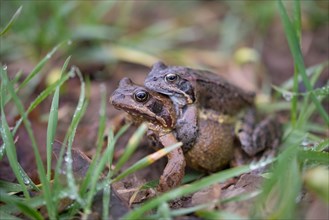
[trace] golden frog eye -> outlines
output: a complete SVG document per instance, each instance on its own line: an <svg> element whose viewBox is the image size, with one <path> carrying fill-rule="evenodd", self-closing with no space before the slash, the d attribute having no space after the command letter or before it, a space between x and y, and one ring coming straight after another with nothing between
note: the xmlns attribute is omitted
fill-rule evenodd
<svg viewBox="0 0 329 220"><path fill-rule="evenodd" d="M139 90L140 91L136 91L134 94L134 99L138 102L144 102L148 100L149 96L148 92L147 92L143 90Z"/></svg>
<svg viewBox="0 0 329 220"><path fill-rule="evenodd" d="M173 73L170 73L165 76L165 81L169 83L173 83L173 82L177 81L178 77L179 76Z"/></svg>

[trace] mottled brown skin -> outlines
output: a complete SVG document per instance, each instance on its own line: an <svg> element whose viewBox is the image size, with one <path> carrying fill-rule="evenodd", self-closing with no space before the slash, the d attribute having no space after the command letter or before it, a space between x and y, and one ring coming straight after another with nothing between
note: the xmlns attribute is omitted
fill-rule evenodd
<svg viewBox="0 0 329 220"><path fill-rule="evenodd" d="M257 123L256 116L256 112L254 108L248 108L244 113L243 117L238 122L235 129L236 130L236 134L241 143L241 145L245 153L249 155L253 155L266 149L267 148L274 148L279 145L282 134L282 130L281 125L278 120L275 116L269 116Z"/></svg>
<svg viewBox="0 0 329 220"><path fill-rule="evenodd" d="M190 150L185 153L185 158L188 166L200 171L209 173L218 171L226 167L233 158L234 154L234 136L233 134L234 124L228 121L219 122L220 115L214 112L212 115L216 117L208 117L204 115L199 114L198 120L199 134L196 140L194 146ZM207 110L208 114L211 110Z"/></svg>
<svg viewBox="0 0 329 220"><path fill-rule="evenodd" d="M268 147L274 147L279 141L281 137L281 133L273 130L274 127L281 130L278 122L274 119L269 120L265 119L265 123L261 122L259 126L257 125L256 116L254 109L254 94L246 92L235 86L227 82L221 77L208 71L198 70L180 66L167 66L161 62L156 62L153 66L144 83L145 87L149 89L162 94L169 95L175 106L177 117L176 129L177 131L177 139L181 140L184 144L183 152L188 152L194 144L200 132L198 124L198 113L200 109L210 109L222 115L235 117L240 116L242 122L236 130L243 150L250 156L252 156ZM267 132L274 132L268 135ZM243 115L245 111L247 115Z"/></svg>
<svg viewBox="0 0 329 220"><path fill-rule="evenodd" d="M129 78L123 78L120 82L119 86L113 93L109 101L117 108L126 111L131 117L134 122L138 123L147 122L149 131L148 134L151 139L155 138L157 143L161 145L160 147L167 147L178 142L172 130L176 122L176 116L174 108L170 99L160 94L148 91L144 88L135 84ZM181 148L178 148L167 154L168 162L160 179L158 189L160 191L166 191L179 185L180 184L185 172L185 160L183 152ZM145 93L147 97L145 100L136 98L136 94L143 94Z"/></svg>
<svg viewBox="0 0 329 220"><path fill-rule="evenodd" d="M191 167L197 170L205 172L214 172L223 168L228 165L234 154L233 151L234 130L235 120L233 117L224 115L211 110L201 110L197 112L193 111L186 111L186 116L193 118L197 115L199 131L195 141L193 147L185 153L186 163ZM150 92L150 94L147 102L136 105L133 94L140 89L147 91L145 88L134 85L129 79L123 79L120 83L119 88L112 94L111 101L114 106L128 112L129 114L134 113L133 116L139 122L145 121L149 123L149 128L152 129L152 135L157 136L156 139L165 147L177 142L176 137L179 128L174 125L160 122L169 120L160 120L157 114L151 113L152 109L146 107L156 99L159 106L162 106L164 112L171 114L171 118L176 118L173 104L168 97ZM177 185L178 181L183 177L184 173L185 160L181 159L182 151L168 155L168 163L160 179L160 183L158 189L164 191ZM165 113L160 117L170 118ZM126 93L124 98L122 93ZM151 117L155 117L152 121Z"/></svg>
<svg viewBox="0 0 329 220"><path fill-rule="evenodd" d="M171 101L169 97L150 91L143 87L134 84L127 77L121 80L119 87L111 96L111 102L116 108L121 109L129 113L134 121L138 123L147 122L149 130L149 137L156 139L156 142L163 147L171 145L179 141L183 141L183 146L190 145L188 148L183 149L179 148L168 155L168 162L160 179L158 191L166 191L180 184L184 174L185 163L192 168L201 171L210 173L225 168L233 158L234 154L234 142L236 135L235 130L238 129L238 136L242 144L248 147L243 149L248 153L255 154L254 144L261 146L271 145L275 142L277 142L280 131L274 118L269 118L260 123L255 129L254 125L256 120L253 108L247 108L240 118L240 111L236 111L236 114L231 114L203 107L194 103L182 107L178 107ZM136 95L141 91L147 93L147 98L142 100L137 100ZM254 135L254 130L263 135L260 136ZM191 134L190 129L195 133L191 140ZM237 127L238 122L242 122Z"/></svg>
<svg viewBox="0 0 329 220"><path fill-rule="evenodd" d="M176 122L176 116L174 108L171 101L161 94L150 91L141 86L135 84L128 78L124 78L119 82L119 87L115 90L111 96L110 101L116 108L121 109L125 111L131 115L136 122L152 122L149 124L154 132L163 132L167 129L171 130L171 128L175 126ZM136 96L140 93L148 96L147 100L136 100ZM161 129L157 129L157 125L161 127Z"/></svg>

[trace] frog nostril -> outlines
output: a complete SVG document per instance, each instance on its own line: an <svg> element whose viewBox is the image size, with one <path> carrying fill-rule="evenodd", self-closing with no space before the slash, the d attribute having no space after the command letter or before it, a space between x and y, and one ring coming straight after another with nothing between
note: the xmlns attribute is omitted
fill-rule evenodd
<svg viewBox="0 0 329 220"><path fill-rule="evenodd" d="M156 77L153 77L153 81L156 81Z"/></svg>
<svg viewBox="0 0 329 220"><path fill-rule="evenodd" d="M116 94L112 95L112 98L110 99L115 100L120 100L125 98L125 95L121 94Z"/></svg>

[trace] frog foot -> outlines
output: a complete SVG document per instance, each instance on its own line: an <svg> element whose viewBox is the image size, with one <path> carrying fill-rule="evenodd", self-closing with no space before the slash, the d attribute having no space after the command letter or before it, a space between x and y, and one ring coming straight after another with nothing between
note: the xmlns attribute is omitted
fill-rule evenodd
<svg viewBox="0 0 329 220"><path fill-rule="evenodd" d="M168 161L162 175L161 175L157 189L160 192L164 192L176 187L180 185L185 173L185 168L186 164L182 148L177 148L172 151L167 155Z"/></svg>
<svg viewBox="0 0 329 220"><path fill-rule="evenodd" d="M261 121L260 123L256 124L255 121L254 110L247 112L242 122L237 129L237 136L240 141L242 149L250 156L253 156L258 153L268 148L272 148L272 149L276 148L279 144L281 139L282 133L281 125L275 116L270 116Z"/></svg>

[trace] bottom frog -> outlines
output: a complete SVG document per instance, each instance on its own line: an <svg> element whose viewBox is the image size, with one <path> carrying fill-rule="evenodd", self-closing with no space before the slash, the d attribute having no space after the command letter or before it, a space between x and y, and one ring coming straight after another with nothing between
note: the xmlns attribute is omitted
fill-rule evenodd
<svg viewBox="0 0 329 220"><path fill-rule="evenodd" d="M217 171L228 166L234 157L236 136L235 132L237 119L229 115L219 114L215 111L207 109L201 109L196 111L192 108L183 114L190 114L193 119L197 113L197 119L198 133L192 148L185 152L180 148L168 154L168 162L160 179L158 189L160 191L166 191L180 184L185 172L185 164L196 170L209 173ZM176 125L177 118L174 106L169 97L150 91L143 87L135 84L128 78L123 78L120 82L119 86L112 94L110 101L116 108L126 111L131 116L132 120L138 123L145 122L148 124L148 136L155 140L162 147L167 147L177 142Z"/></svg>

